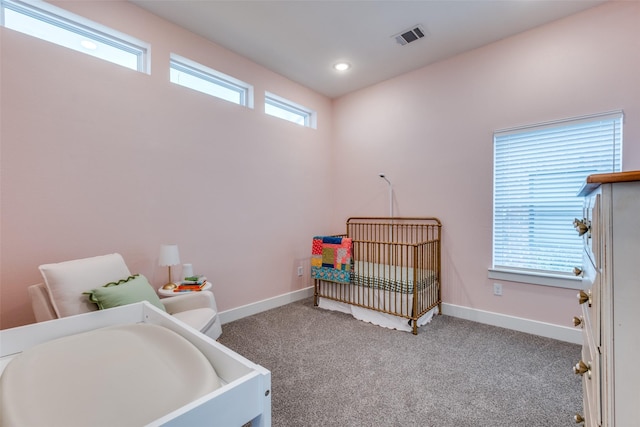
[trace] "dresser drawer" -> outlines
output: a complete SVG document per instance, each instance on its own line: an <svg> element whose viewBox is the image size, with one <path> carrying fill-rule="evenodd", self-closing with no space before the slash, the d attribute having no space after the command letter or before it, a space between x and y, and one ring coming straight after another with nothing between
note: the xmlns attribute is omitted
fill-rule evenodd
<svg viewBox="0 0 640 427"><path fill-rule="evenodd" d="M596 347L601 345L601 320L600 316L601 298L601 275L585 255L583 270L582 285L582 290L577 294L578 302L585 301L581 304L582 310L582 315L585 320L584 328L586 329L586 324L594 326L590 332L593 337L593 341ZM588 300L584 301L587 296Z"/></svg>
<svg viewBox="0 0 640 427"><path fill-rule="evenodd" d="M582 415L584 419L584 427L599 427L601 424L599 420L600 419L599 412L600 406L596 400L592 393L594 392L591 387L591 383L587 380L582 380L583 387L583 394L584 398L583 403L583 411Z"/></svg>
<svg viewBox="0 0 640 427"><path fill-rule="evenodd" d="M584 223L588 226L588 231L583 234L582 237L586 255L597 269L601 268L600 227L601 198L599 193L597 193L585 200L583 211L584 218L583 219Z"/></svg>
<svg viewBox="0 0 640 427"><path fill-rule="evenodd" d="M601 359L598 349L593 340L592 327L587 316L584 320L583 339L583 346L581 356L581 361L590 369L582 374L583 392L583 405L585 425L596 427L600 425L602 416L601 411L601 390L600 385L601 381L600 374L600 363Z"/></svg>

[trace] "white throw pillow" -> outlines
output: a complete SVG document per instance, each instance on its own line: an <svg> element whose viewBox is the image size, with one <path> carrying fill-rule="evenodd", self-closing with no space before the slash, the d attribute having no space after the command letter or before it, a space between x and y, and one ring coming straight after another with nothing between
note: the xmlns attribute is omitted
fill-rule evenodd
<svg viewBox="0 0 640 427"><path fill-rule="evenodd" d="M124 260L119 253L112 254L50 264L44 264L39 267L52 301L53 307L58 317L64 317L96 310L95 304L91 303L88 298L83 292L127 277L131 274Z"/></svg>

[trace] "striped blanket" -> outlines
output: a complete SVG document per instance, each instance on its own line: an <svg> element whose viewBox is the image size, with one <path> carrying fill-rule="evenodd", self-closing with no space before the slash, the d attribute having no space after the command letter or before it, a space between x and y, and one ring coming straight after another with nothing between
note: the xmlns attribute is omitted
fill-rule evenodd
<svg viewBox="0 0 640 427"><path fill-rule="evenodd" d="M351 277L353 284L361 286L379 289L387 291L412 294L414 289L414 285L417 285L418 293L437 281L437 276L435 272L421 269L415 272L417 275L417 283L414 283L414 269L409 267L402 267L393 265L379 264L360 261L355 261Z"/></svg>

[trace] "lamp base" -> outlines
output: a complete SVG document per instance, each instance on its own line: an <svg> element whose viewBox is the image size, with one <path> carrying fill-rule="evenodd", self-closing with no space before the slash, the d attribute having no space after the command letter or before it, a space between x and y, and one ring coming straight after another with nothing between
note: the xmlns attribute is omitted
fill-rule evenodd
<svg viewBox="0 0 640 427"><path fill-rule="evenodd" d="M171 265L168 265L168 282L161 288L164 290L172 290L176 288L177 286L176 284L172 282Z"/></svg>

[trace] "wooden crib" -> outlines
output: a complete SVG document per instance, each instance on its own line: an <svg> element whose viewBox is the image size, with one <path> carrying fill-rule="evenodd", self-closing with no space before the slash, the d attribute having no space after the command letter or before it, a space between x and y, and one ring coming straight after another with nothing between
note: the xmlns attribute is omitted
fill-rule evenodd
<svg viewBox="0 0 640 427"><path fill-rule="evenodd" d="M347 233L335 237L351 238L352 252L348 284L314 277L314 303L317 307L322 299L379 312L384 316L395 316L406 319L406 323L412 328L413 334L417 334L418 326L427 314L433 315L434 309L441 311L441 222L436 218L351 217L346 221Z"/></svg>

